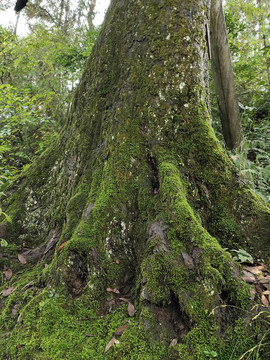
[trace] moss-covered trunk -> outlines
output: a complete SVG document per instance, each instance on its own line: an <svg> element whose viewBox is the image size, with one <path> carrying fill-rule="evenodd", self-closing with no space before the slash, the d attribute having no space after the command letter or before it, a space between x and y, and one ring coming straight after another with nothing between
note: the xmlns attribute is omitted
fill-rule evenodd
<svg viewBox="0 0 270 360"><path fill-rule="evenodd" d="M13 223L0 228L9 245L0 259L2 268L12 268L15 275L2 286L11 293L1 298L1 320L0 349L5 359L177 359L207 359L211 351L217 351L223 360L231 357L230 347L236 324L241 330L241 309L249 306L249 294L237 267L223 247L231 249L244 248L258 257L269 255L269 210L239 179L232 163L215 138L208 111L207 60L204 23L209 19L209 1L179 0L112 0L100 35L77 90L68 119L61 135L41 157L13 186L6 211L12 216ZM105 348L117 329L124 324L124 333L104 355ZM242 340L236 350L240 353L248 349L251 344ZM18 250L28 262L24 265L15 260Z"/></svg>

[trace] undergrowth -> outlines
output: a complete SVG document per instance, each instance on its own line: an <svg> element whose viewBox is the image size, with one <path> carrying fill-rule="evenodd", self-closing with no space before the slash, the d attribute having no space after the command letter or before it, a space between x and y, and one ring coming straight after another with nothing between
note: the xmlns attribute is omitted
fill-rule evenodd
<svg viewBox="0 0 270 360"><path fill-rule="evenodd" d="M253 192L263 197L266 203L270 205L270 103L266 102L262 106L254 107L244 107L241 115L243 135L241 144L239 149L228 152L237 167L241 180L244 182L253 190ZM216 119L216 108L213 109L214 120L213 124L217 136L224 148L225 146L221 130L220 121Z"/></svg>

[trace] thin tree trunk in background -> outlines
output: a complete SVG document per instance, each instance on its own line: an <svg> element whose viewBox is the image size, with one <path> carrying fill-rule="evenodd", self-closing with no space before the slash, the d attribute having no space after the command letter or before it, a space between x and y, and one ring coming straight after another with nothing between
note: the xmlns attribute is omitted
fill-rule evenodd
<svg viewBox="0 0 270 360"><path fill-rule="evenodd" d="M17 29L20 15L20 11L19 13L18 11L17 18L14 30L14 35L17 35Z"/></svg>
<svg viewBox="0 0 270 360"><path fill-rule="evenodd" d="M270 87L270 70L269 63L269 59L266 58L266 64L268 79L268 83ZM264 41L264 47L266 50L267 46L265 34L264 33L263 37Z"/></svg>
<svg viewBox="0 0 270 360"><path fill-rule="evenodd" d="M90 4L88 14L87 13L88 27L88 28L91 33L94 29L93 18L94 20L95 14L96 0L92 0Z"/></svg>
<svg viewBox="0 0 270 360"><path fill-rule="evenodd" d="M64 10L64 0L61 0L60 7L60 13L58 21L58 26L61 27L63 14Z"/></svg>
<svg viewBox="0 0 270 360"><path fill-rule="evenodd" d="M260 39L262 36L263 42L263 48L266 49L267 49L267 45L266 36L264 32L263 25L263 20L261 15L260 19L258 26L259 24L259 33ZM266 61L266 68L268 80L268 84L270 87L270 73L269 60L266 56L265 63ZM262 8L262 2L259 0L257 2L257 3L260 9Z"/></svg>
<svg viewBox="0 0 270 360"><path fill-rule="evenodd" d="M228 148L233 149L239 147L241 140L241 122L239 109L233 74L229 47L224 14L221 0L211 0L210 25L211 49L212 58L211 62L214 82L222 126L223 134L225 142Z"/></svg>

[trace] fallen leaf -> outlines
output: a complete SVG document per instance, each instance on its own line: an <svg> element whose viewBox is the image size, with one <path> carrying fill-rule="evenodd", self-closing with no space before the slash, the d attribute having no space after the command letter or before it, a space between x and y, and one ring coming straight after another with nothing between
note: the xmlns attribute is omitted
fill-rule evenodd
<svg viewBox="0 0 270 360"><path fill-rule="evenodd" d="M267 308L269 305L269 303L267 299L263 294L261 297L261 300L262 304L266 306Z"/></svg>
<svg viewBox="0 0 270 360"><path fill-rule="evenodd" d="M60 252L63 248L68 242L69 241L67 241L63 243L58 247L57 252Z"/></svg>
<svg viewBox="0 0 270 360"><path fill-rule="evenodd" d="M89 334L85 334L86 337L93 337L95 335Z"/></svg>
<svg viewBox="0 0 270 360"><path fill-rule="evenodd" d="M120 263L120 261L119 260L115 260L115 263L119 265Z"/></svg>
<svg viewBox="0 0 270 360"><path fill-rule="evenodd" d="M15 347L19 350L20 349L22 345L20 344Z"/></svg>
<svg viewBox="0 0 270 360"><path fill-rule="evenodd" d="M259 283L262 284L266 284L270 283L270 277L268 276L263 277L265 278L259 279Z"/></svg>
<svg viewBox="0 0 270 360"><path fill-rule="evenodd" d="M261 264L257 266L258 269L262 271L267 271L267 266L261 263L259 263Z"/></svg>
<svg viewBox="0 0 270 360"><path fill-rule="evenodd" d="M124 331L128 326L127 324L126 324L122 326L118 328L118 329L115 333L116 336L121 336L122 335Z"/></svg>
<svg viewBox="0 0 270 360"><path fill-rule="evenodd" d="M265 290L270 290L270 283L265 284L263 286L267 289Z"/></svg>
<svg viewBox="0 0 270 360"><path fill-rule="evenodd" d="M115 338L114 336L109 342L106 347L104 353L107 353L109 350L113 345L116 339Z"/></svg>
<svg viewBox="0 0 270 360"><path fill-rule="evenodd" d="M262 270L267 271L268 270L267 265L263 264L265 263L260 262L259 264L261 264L258 266L262 267Z"/></svg>
<svg viewBox="0 0 270 360"><path fill-rule="evenodd" d="M258 284L256 284L255 287L255 289L258 294L262 294L263 291L260 285Z"/></svg>
<svg viewBox="0 0 270 360"><path fill-rule="evenodd" d="M16 289L14 287L10 287L10 288L2 290L1 294L2 294L3 297L7 297L8 296L12 293L14 293L12 292Z"/></svg>
<svg viewBox="0 0 270 360"><path fill-rule="evenodd" d="M10 280L13 275L13 273L11 269L6 269L8 270L4 270L3 272L7 280Z"/></svg>
<svg viewBox="0 0 270 360"><path fill-rule="evenodd" d="M13 317L16 317L19 311L20 305L20 303L16 303L13 308L12 307L11 313Z"/></svg>
<svg viewBox="0 0 270 360"><path fill-rule="evenodd" d="M172 340L169 346L171 347L176 345L178 341L177 340L176 338Z"/></svg>
<svg viewBox="0 0 270 360"><path fill-rule="evenodd" d="M119 290L115 288L114 289L108 288L105 290L108 292L112 292L118 294L120 294Z"/></svg>
<svg viewBox="0 0 270 360"><path fill-rule="evenodd" d="M270 290L265 290L267 291L263 291L262 294L265 295L270 295Z"/></svg>
<svg viewBox="0 0 270 360"><path fill-rule="evenodd" d="M123 301L128 303L130 301L128 299L124 298L119 298L119 300Z"/></svg>
<svg viewBox="0 0 270 360"><path fill-rule="evenodd" d="M250 287L249 291L250 297L248 297L252 300L254 300L255 299L256 291L255 287L253 288L254 287Z"/></svg>
<svg viewBox="0 0 270 360"><path fill-rule="evenodd" d="M129 302L128 303L128 312L129 316L133 317L135 314L135 308L133 304Z"/></svg>
<svg viewBox="0 0 270 360"><path fill-rule="evenodd" d="M262 267L260 266L256 266L252 267L250 266L246 266L244 267L245 269L246 270L252 273L253 274L257 275L261 273L262 271Z"/></svg>
<svg viewBox="0 0 270 360"><path fill-rule="evenodd" d="M20 254L18 254L18 260L19 260L21 264L26 264L27 262L26 258L22 255Z"/></svg>
<svg viewBox="0 0 270 360"><path fill-rule="evenodd" d="M17 322L20 322L21 316L21 315L20 313L17 319Z"/></svg>
<svg viewBox="0 0 270 360"><path fill-rule="evenodd" d="M244 277L243 275L242 280L246 281L244 282L249 282L253 283L257 282L257 281L254 275L247 271L243 270Z"/></svg>

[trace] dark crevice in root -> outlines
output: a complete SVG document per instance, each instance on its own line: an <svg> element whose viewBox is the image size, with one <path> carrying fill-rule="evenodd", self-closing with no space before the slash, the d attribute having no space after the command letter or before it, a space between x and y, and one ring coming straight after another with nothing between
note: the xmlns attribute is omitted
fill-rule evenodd
<svg viewBox="0 0 270 360"><path fill-rule="evenodd" d="M171 292L171 307L172 325L178 341L180 341L191 329L191 324L186 314L182 311L180 307L178 298L176 294L172 291Z"/></svg>
<svg viewBox="0 0 270 360"><path fill-rule="evenodd" d="M178 344L182 339L192 328L190 321L188 317L181 309L179 303L178 298L171 290L171 295L170 300L168 305L163 306L159 306L155 304L149 302L147 306L150 312L154 314L157 322L156 326L151 330L153 334L153 338L159 341L165 340L170 343L173 339L177 339ZM145 327L148 332L149 328L147 321L145 321Z"/></svg>
<svg viewBox="0 0 270 360"><path fill-rule="evenodd" d="M65 275L65 282L67 286L67 289L74 299L75 298L81 295L82 292L87 283L88 272L87 268L87 264L86 257L82 257L82 256L76 253L74 253L70 255L70 266L68 269L67 273Z"/></svg>
<svg viewBox="0 0 270 360"><path fill-rule="evenodd" d="M230 294L228 290L222 290L220 294L219 295L223 302L224 301L226 303L230 302L229 301L229 296Z"/></svg>

